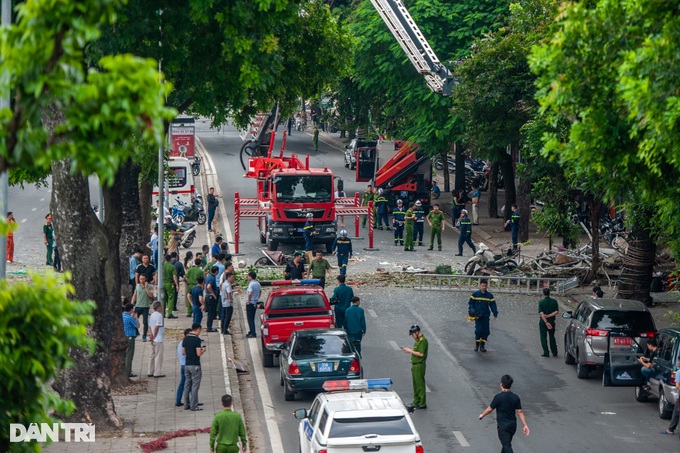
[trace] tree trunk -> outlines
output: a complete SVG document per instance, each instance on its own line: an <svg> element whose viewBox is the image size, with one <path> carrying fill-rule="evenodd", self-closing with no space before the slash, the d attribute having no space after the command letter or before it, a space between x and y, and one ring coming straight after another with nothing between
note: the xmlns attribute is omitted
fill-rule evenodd
<svg viewBox="0 0 680 453"><path fill-rule="evenodd" d="M490 218L498 218L498 191L497 182L499 170L499 166L497 162L492 161L491 167L489 173L489 179L488 183L489 189L489 203L488 207L489 209L488 214Z"/></svg>
<svg viewBox="0 0 680 453"><path fill-rule="evenodd" d="M618 286L617 298L638 300L648 305L653 305L653 299L650 295L650 289L652 278L652 274L655 262L656 246L650 235L651 231L649 225L643 225L637 220L633 226L629 241L628 251L624 258L623 267ZM636 219L643 217L651 219L651 212L643 207L637 207Z"/></svg>
<svg viewBox="0 0 680 453"><path fill-rule="evenodd" d="M88 334L97 341L93 355L81 349L71 349L70 353L75 363L75 368L63 371L54 386L62 398L71 399L77 408L68 420L74 422L91 422L103 430L122 427L122 423L116 414L111 392L113 366L111 352L114 336L123 337L120 301L120 270L118 244L119 231L111 220L121 215L110 189L104 191L106 219L101 225L91 210L87 178L80 175L70 175L70 161L60 161L52 164L52 191L51 210L54 219L55 231L63 268L71 273L75 300L93 300L96 304L94 315L94 324L88 328Z"/></svg>
<svg viewBox="0 0 680 453"><path fill-rule="evenodd" d="M444 189L444 193L445 191L447 193L451 191L450 179L450 175L448 171L448 154L445 150L440 153L440 157L444 163L443 166Z"/></svg>
<svg viewBox="0 0 680 453"><path fill-rule="evenodd" d="M139 188L139 201L141 209L141 222L143 245L144 243L143 249L145 254L149 254L152 252L144 245L149 242L152 226L152 217L151 213L152 209L152 200L153 184L148 181L148 179L142 176L141 182Z"/></svg>
<svg viewBox="0 0 680 453"><path fill-rule="evenodd" d="M143 251L144 247L147 242L142 225L139 184L140 167L130 159L119 168L118 177L120 181L118 196L121 209L122 224L120 242L120 246L121 284L122 282L121 293L122 297L130 300L132 296L132 289L130 285L126 284L129 279L129 258L138 248Z"/></svg>
<svg viewBox="0 0 680 453"><path fill-rule="evenodd" d="M456 191L465 189L465 160L464 147L453 143L452 145L455 152L456 171L455 174L455 189Z"/></svg>
<svg viewBox="0 0 680 453"><path fill-rule="evenodd" d="M340 131L340 137L338 138L346 138L346 129L345 131L344 129Z"/></svg>
<svg viewBox="0 0 680 453"><path fill-rule="evenodd" d="M590 208L590 213L591 232L592 240L591 244L592 248L592 258L590 271L585 279L585 283L589 283L596 279L600 269L601 263L601 259L599 249L599 244L600 238L599 234L600 216L602 204L601 202L595 202L593 194L588 193L588 201Z"/></svg>
<svg viewBox="0 0 680 453"><path fill-rule="evenodd" d="M505 197L505 201L504 220L509 220L512 212L511 205L516 203L516 194L514 170L513 166L512 157L504 149L500 152L501 160L500 165L503 176ZM522 234L522 230L520 227L520 235Z"/></svg>
<svg viewBox="0 0 680 453"><path fill-rule="evenodd" d="M531 215L531 209L528 195L531 189L531 183L526 176L519 178L517 197L517 202L520 213L520 217L519 242L527 242L529 239L529 226Z"/></svg>

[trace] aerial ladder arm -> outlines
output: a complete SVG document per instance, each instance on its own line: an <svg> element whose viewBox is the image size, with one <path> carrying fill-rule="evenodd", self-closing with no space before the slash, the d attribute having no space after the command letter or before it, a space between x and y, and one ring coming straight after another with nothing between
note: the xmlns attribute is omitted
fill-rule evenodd
<svg viewBox="0 0 680 453"><path fill-rule="evenodd" d="M452 74L446 66L441 63L406 8L400 0L371 0L373 5L418 72L423 75L428 86L433 92L447 96L451 95L454 82Z"/></svg>

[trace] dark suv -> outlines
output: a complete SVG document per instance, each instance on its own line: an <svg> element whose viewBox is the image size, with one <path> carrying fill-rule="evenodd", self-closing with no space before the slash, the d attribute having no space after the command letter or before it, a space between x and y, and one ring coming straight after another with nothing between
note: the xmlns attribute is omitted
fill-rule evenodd
<svg viewBox="0 0 680 453"><path fill-rule="evenodd" d="M565 363L570 364L576 363L578 379L587 379L591 369L604 365L604 358L608 350L613 353L628 353L634 345L638 345L639 353L643 351L646 346L647 339L654 337L656 330L652 315L642 302L632 300L616 299L589 299L581 302L573 313L569 311L565 312L562 316L571 320L565 329L564 346ZM608 334L614 330L630 335L617 336L610 339Z"/></svg>
<svg viewBox="0 0 680 453"><path fill-rule="evenodd" d="M680 329L675 327L661 329L657 334L658 346L654 360L656 374L650 378L649 384L650 388L650 392L646 392L642 387L635 387L635 396L637 401L647 401L649 397L658 398L658 402L659 416L663 419L667 419L671 418L673 407L676 403L678 396L678 392L676 388L676 379L680 379L677 375L678 371L678 357L680 353Z"/></svg>

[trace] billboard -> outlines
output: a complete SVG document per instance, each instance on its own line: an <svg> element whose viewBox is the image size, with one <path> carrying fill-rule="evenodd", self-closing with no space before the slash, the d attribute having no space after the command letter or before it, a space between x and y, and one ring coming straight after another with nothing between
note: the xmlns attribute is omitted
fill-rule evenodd
<svg viewBox="0 0 680 453"><path fill-rule="evenodd" d="M195 145L195 126L177 125L171 125L171 146L170 157L184 157L190 159L194 159Z"/></svg>

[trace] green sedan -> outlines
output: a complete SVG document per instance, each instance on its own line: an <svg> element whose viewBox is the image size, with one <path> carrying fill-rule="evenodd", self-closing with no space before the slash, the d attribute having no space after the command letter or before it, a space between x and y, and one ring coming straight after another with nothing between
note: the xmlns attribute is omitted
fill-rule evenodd
<svg viewBox="0 0 680 453"><path fill-rule="evenodd" d="M329 380L348 379L361 379L363 375L359 355L348 339L345 331L341 329L304 329L293 332L289 339L282 348L279 360L280 366L280 382L284 389L285 401L292 401L296 391L322 391L324 382Z"/></svg>

